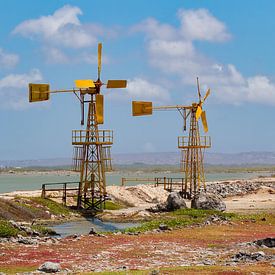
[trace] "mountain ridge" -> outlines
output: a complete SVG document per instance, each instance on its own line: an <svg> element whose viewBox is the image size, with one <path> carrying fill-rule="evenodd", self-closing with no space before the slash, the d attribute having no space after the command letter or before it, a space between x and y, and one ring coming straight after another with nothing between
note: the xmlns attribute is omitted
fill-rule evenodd
<svg viewBox="0 0 275 275"><path fill-rule="evenodd" d="M275 165L275 152L252 152L230 153L210 153L206 152L205 155L205 161L206 165L237 165L235 166L244 165ZM178 165L180 161L180 152L161 152L157 153L133 153L117 154L113 154L113 163L117 165L131 165L135 164L156 165ZM20 160L0 160L0 167L45 167L66 166L71 165L71 158L62 158L42 159Z"/></svg>

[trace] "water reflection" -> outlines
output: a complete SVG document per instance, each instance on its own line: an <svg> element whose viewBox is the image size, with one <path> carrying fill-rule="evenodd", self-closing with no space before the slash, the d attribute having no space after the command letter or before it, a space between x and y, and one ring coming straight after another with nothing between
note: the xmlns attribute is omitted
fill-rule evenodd
<svg viewBox="0 0 275 275"><path fill-rule="evenodd" d="M112 232L121 229L138 226L140 224L136 223L123 223L107 222L103 222L98 219L94 218L88 218L84 220L70 222L52 226L51 228L56 231L56 233L60 234L61 237L65 237L69 235L78 234L78 235L83 234L87 234L91 231L90 230L92 226L97 232L103 231L108 232Z"/></svg>

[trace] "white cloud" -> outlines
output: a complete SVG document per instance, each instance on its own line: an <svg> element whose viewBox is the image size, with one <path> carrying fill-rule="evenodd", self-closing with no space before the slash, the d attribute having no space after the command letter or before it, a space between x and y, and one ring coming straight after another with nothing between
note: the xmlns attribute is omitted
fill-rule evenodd
<svg viewBox="0 0 275 275"><path fill-rule="evenodd" d="M130 31L133 33L138 32L142 32L146 31L146 33L150 38L161 39L174 39L178 34L177 30L176 30L171 26L167 24L162 24L153 18L149 18L132 27Z"/></svg>
<svg viewBox="0 0 275 275"><path fill-rule="evenodd" d="M186 10L182 9L178 11L178 16L181 22L180 32L186 39L191 40L195 40L218 41L224 41L228 40L231 36L227 31L224 23L220 21L212 15L211 15L209 11L205 9L191 10Z"/></svg>
<svg viewBox="0 0 275 275"><path fill-rule="evenodd" d="M166 103L170 101L170 96L168 91L160 85L152 83L144 79L140 78L134 78L133 80L129 80L127 89L127 93L129 97L134 99L137 100L151 100L156 102L157 103Z"/></svg>
<svg viewBox="0 0 275 275"><path fill-rule="evenodd" d="M9 53L4 52L4 50L0 48L0 67L8 68L12 68L12 67L16 66L19 60L19 56L15 54Z"/></svg>
<svg viewBox="0 0 275 275"><path fill-rule="evenodd" d="M275 85L267 76L256 76L246 77L232 64L222 64L202 54L195 46L194 41L201 40L215 42L227 41L231 36L227 31L225 24L212 15L206 9L200 9L196 10L180 10L178 13L180 23L178 27L160 23L153 19L146 20L132 28L133 31L144 32L146 36L145 40L149 57L149 62L153 67L170 76L179 76L183 85L194 85L197 77L199 75L203 87L211 87L212 93L211 98L219 102L225 102L231 104L241 104L246 102L250 102L275 105ZM164 30L162 35L162 26L165 26ZM168 91L165 95L169 97ZM158 34L154 34L159 30L160 30Z"/></svg>
<svg viewBox="0 0 275 275"><path fill-rule="evenodd" d="M78 17L82 14L81 8L74 6L66 5L61 8L56 10L53 14L46 16L42 16L38 18L24 21L15 27L12 33L34 40L36 40L40 42L42 46L42 52L45 56L46 62L55 64L78 63L82 62L89 63L95 63L94 58L95 56L83 51L94 46L104 38L112 38L116 37L118 33L122 33L122 28L118 26L113 26L110 28L94 23L88 23L82 24Z"/></svg>
<svg viewBox="0 0 275 275"><path fill-rule="evenodd" d="M43 50L43 52L46 58L47 63L56 64L60 64L68 63L70 59L69 58L64 52L57 48L53 47L44 47Z"/></svg>
<svg viewBox="0 0 275 275"><path fill-rule="evenodd" d="M28 100L28 84L32 82L42 81L42 76L39 70L33 68L29 73L25 74L11 74L4 77L0 80L0 108L5 109L13 109L18 110L26 108L29 105Z"/></svg>
<svg viewBox="0 0 275 275"><path fill-rule="evenodd" d="M157 84L153 83L141 78L135 78L131 80L128 80L126 91L117 93L116 94L115 89L111 92L113 93L108 94L109 97L118 100L123 100L127 99L136 100L146 101L146 100L150 101L154 101L154 103L161 104L170 102L170 97L169 93L167 89Z"/></svg>
<svg viewBox="0 0 275 275"><path fill-rule="evenodd" d="M93 33L80 23L78 16L82 14L82 11L77 7L66 5L65 6L57 10L51 15L41 17L37 19L32 19L24 21L17 26L13 31L14 34L19 34L25 37L30 38L41 39L47 43L55 45L68 47L71 48L80 48L87 47L91 46L95 44L97 40Z"/></svg>

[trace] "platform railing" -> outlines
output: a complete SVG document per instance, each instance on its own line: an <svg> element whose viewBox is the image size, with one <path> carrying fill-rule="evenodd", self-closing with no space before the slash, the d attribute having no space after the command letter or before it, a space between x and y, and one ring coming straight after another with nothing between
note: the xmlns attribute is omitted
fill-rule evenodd
<svg viewBox="0 0 275 275"><path fill-rule="evenodd" d="M73 130L72 133L72 144L74 145L93 144L98 144L109 145L113 144L113 131L111 130L96 130L98 131L90 130Z"/></svg>
<svg viewBox="0 0 275 275"><path fill-rule="evenodd" d="M179 136L178 139L178 148L184 149L191 148L210 148L211 146L211 137L209 136L200 136L198 142L194 144L194 142L193 141L191 146L189 143L189 136Z"/></svg>
<svg viewBox="0 0 275 275"><path fill-rule="evenodd" d="M78 193L80 184L80 182L63 182L61 183L48 183L42 184L42 190L41 197L44 198L48 198L47 193L48 192L54 192L56 191L62 194L55 196L56 198L60 198L61 196L63 204L66 205L67 201L67 197L76 197ZM73 191L78 191L76 192L71 192ZM56 186L56 188L52 187L55 186ZM68 187L71 186L73 187Z"/></svg>

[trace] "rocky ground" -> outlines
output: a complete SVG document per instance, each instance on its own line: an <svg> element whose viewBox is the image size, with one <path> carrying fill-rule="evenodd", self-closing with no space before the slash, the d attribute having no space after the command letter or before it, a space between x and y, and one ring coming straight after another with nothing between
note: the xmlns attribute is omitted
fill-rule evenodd
<svg viewBox="0 0 275 275"><path fill-rule="evenodd" d="M150 232L139 234L118 234L78 236L72 236L52 242L47 240L34 244L26 244L18 242L0 243L0 272L12 272L20 270L25 271L34 271L42 264L47 261L59 263L64 273L83 272L89 272L133 270L143 270L142 274L153 274L152 270L159 271L155 274L188 274L188 269L191 273L199 270L198 274L219 271L252 271L258 274L275 274L275 264L274 249L255 241L269 237L275 237L274 226L268 220L255 223L250 221L238 223L229 223L225 224L215 221L209 225L195 226L170 231ZM183 273L177 273L177 270L187 271Z"/></svg>
<svg viewBox="0 0 275 275"><path fill-rule="evenodd" d="M237 216L233 219L225 219L215 215L210 216L202 222L189 224L185 227L177 226L172 230L164 224L153 230L149 229L142 233L136 232L108 234L98 234L92 231L90 235L70 236L63 239L49 237L35 236L31 237L21 236L10 238L2 238L0 244L0 271L5 273L28 272L41 273L37 269L46 261L60 264L60 273L66 274L87 272L120 271L125 274L216 274L220 272L224 274L263 274L275 274L275 255L274 251L275 233L275 204L274 195L275 179L269 178L246 181L234 181L210 183L207 188L223 197L229 212L247 212L252 213L245 218ZM115 217L115 219L150 220L156 215L146 210L157 203L165 203L168 193L160 187L145 186L141 185L136 187L109 187L108 192L114 200L130 207L120 210L108 211L101 217ZM190 207L190 202L186 201L187 206Z"/></svg>

